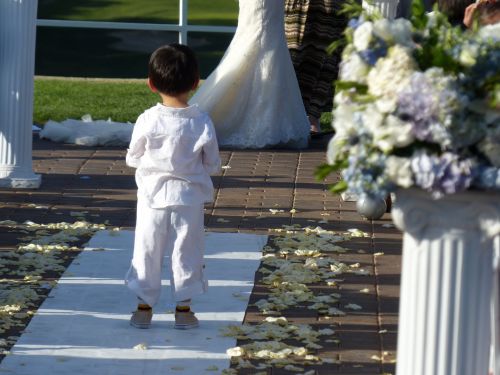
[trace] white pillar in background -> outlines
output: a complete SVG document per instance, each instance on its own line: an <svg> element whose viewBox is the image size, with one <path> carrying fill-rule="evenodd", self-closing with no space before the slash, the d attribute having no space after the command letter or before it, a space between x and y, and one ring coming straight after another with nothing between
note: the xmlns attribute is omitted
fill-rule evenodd
<svg viewBox="0 0 500 375"><path fill-rule="evenodd" d="M490 357L490 370L492 370L494 375L500 375L500 235L495 237L494 244L494 276L493 291L491 319L492 325L492 341Z"/></svg>
<svg viewBox="0 0 500 375"><path fill-rule="evenodd" d="M500 231L500 193L470 192L451 195L438 200L431 200L428 194L416 189L398 191L392 211L394 223L404 231L397 355L397 375L488 375L491 335L491 307L494 273L494 254L498 251Z"/></svg>
<svg viewBox="0 0 500 375"><path fill-rule="evenodd" d="M374 12L378 12L385 18L391 20L396 18L398 7L399 0L373 0L369 2L365 1L362 1L362 5L364 9L370 13Z"/></svg>
<svg viewBox="0 0 500 375"><path fill-rule="evenodd" d="M179 0L179 24L180 28L179 35L179 44L187 45L188 43L188 35L186 27L188 24L188 0Z"/></svg>
<svg viewBox="0 0 500 375"><path fill-rule="evenodd" d="M32 168L32 144L34 69L37 7L38 0L0 0L0 187L25 188L39 188L41 181L40 175L34 174Z"/></svg>

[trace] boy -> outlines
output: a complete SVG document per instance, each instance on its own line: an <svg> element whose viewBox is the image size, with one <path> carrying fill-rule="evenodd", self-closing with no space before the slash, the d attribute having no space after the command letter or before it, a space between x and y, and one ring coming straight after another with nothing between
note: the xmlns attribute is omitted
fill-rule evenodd
<svg viewBox="0 0 500 375"><path fill-rule="evenodd" d="M188 106L189 92L197 87L199 80L198 64L195 55L187 46L172 44L157 49L152 55L149 62L148 85L153 92L158 93L162 101L139 116L134 128L126 159L127 165L136 168L137 198L137 219L132 263L126 277L126 284L139 297L138 306L129 323L136 328L149 328L152 318L152 307L158 302L161 285L161 272L164 256L169 254L171 261L171 287L176 304L175 329L190 329L198 326L198 320L190 309L191 298L206 291L208 285L203 275L204 227L203 204L213 199L213 186L209 174L220 171L220 161L214 127L209 117L196 106Z"/></svg>

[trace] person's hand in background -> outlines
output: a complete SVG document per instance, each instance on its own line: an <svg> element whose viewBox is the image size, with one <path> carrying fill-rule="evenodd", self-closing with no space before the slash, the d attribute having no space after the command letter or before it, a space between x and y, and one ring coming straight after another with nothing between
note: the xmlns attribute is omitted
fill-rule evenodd
<svg viewBox="0 0 500 375"><path fill-rule="evenodd" d="M479 3L475 2L466 7L464 14L463 24L468 28L470 28L472 26L474 18L475 11Z"/></svg>

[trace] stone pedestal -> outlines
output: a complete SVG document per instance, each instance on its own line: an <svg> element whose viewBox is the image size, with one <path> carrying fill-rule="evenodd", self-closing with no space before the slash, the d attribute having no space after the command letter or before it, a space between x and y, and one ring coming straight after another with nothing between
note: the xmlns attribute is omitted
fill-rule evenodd
<svg viewBox="0 0 500 375"><path fill-rule="evenodd" d="M492 310L491 314L492 318L492 341L490 357L490 370L492 370L494 375L500 375L500 236L496 236L494 240L494 271L493 294L492 302L491 306Z"/></svg>
<svg viewBox="0 0 500 375"><path fill-rule="evenodd" d="M32 134L34 70L37 0L0 0L0 187L27 188L38 188L41 182L40 176L33 173L32 166Z"/></svg>
<svg viewBox="0 0 500 375"><path fill-rule="evenodd" d="M445 197L439 200L432 200L428 194L416 189L398 190L392 212L395 224L404 231L398 341L397 375L476 375L488 373L491 336L491 307L494 273L494 254L500 232L500 193L468 192Z"/></svg>

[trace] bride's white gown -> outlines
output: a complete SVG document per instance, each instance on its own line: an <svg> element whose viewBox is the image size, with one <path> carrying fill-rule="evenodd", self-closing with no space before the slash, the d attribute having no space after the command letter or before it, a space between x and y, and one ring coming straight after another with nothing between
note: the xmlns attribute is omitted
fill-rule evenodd
<svg viewBox="0 0 500 375"><path fill-rule="evenodd" d="M304 108L294 70L287 47L284 30L284 0L239 0L239 14L237 31L220 64L201 86L189 103L196 103L204 110L209 113L214 123L219 145L241 148L260 148L274 146L282 146L299 148L307 146L310 126Z"/></svg>

